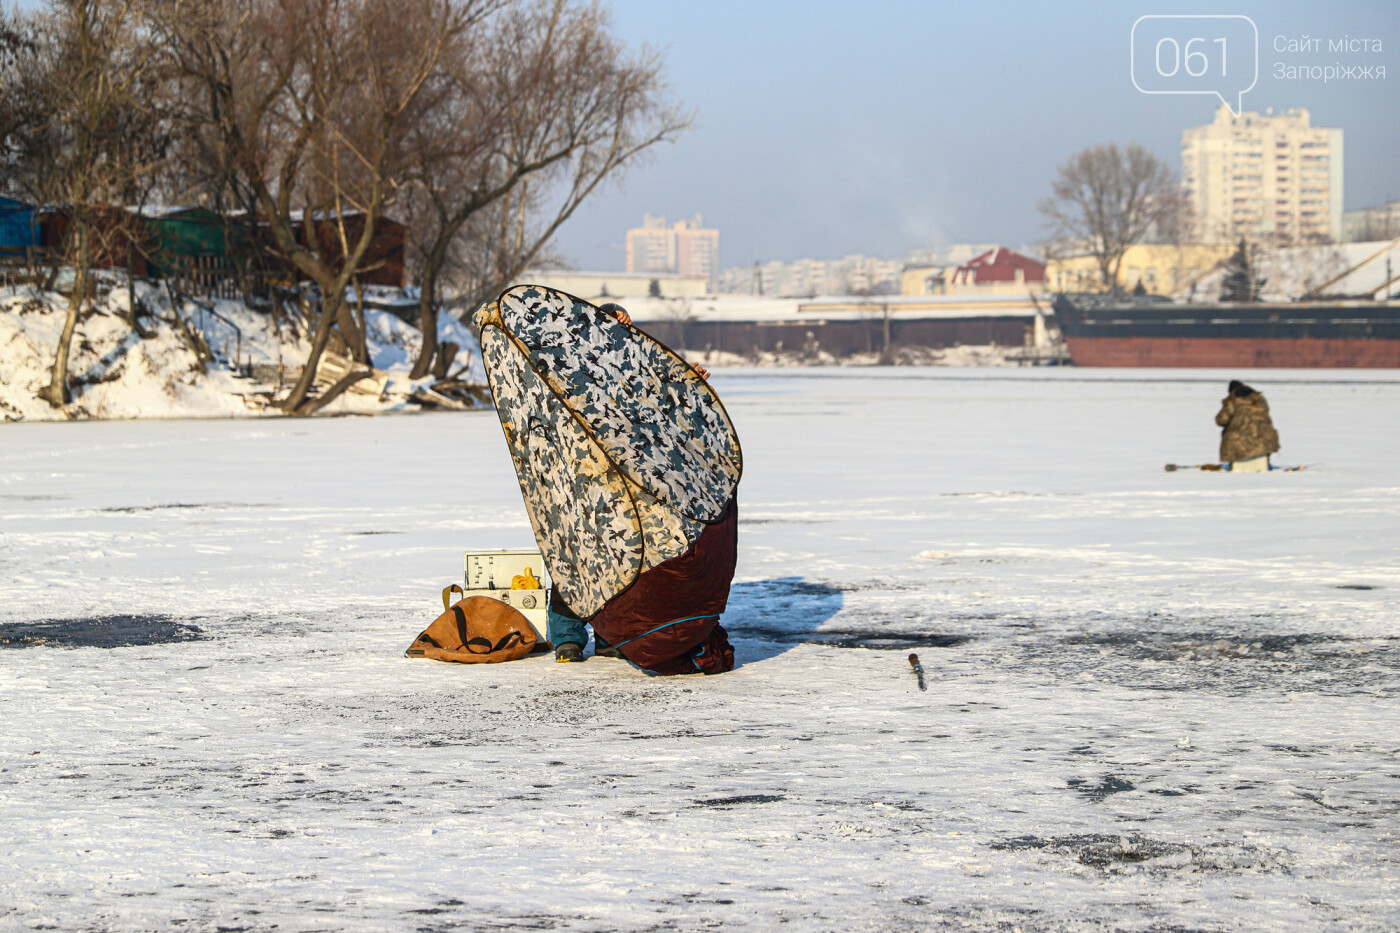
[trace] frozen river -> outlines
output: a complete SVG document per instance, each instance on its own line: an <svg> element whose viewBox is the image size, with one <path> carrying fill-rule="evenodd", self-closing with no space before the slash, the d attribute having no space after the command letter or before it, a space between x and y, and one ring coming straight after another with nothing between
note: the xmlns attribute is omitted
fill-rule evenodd
<svg viewBox="0 0 1400 933"><path fill-rule="evenodd" d="M481 668L404 659L401 652L440 609L439 589L460 578L462 550L533 545L498 423L492 413L366 418L4 425L0 443L0 930L757 930L1396 930L1400 917L1400 376L1392 372L1259 372L1245 375L1268 396L1284 446L1276 461L1310 468L1255 476L1163 471L1163 464L1213 460L1219 435L1212 419L1232 372L906 369L722 371L714 377L744 441L739 570L727 615L742 666L722 677L648 678L616 660L559 666L546 657ZM921 693L905 658L917 650L930 681Z"/></svg>

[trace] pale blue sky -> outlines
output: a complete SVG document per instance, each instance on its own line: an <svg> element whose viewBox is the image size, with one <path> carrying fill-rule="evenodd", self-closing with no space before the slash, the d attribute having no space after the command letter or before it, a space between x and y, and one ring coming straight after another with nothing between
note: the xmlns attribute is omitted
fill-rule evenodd
<svg viewBox="0 0 1400 933"><path fill-rule="evenodd" d="M1307 107L1315 124L1345 130L1345 200L1348 210L1400 196L1400 4L1396 0L1189 2L931 2L927 0L602 0L612 9L615 31L628 44L662 51L673 95L696 112L697 124L678 144L662 147L617 188L599 192L562 232L557 246L579 268L622 269L624 232L650 211L674 220L698 213L721 231L721 265L746 265L758 260L837 257L851 252L901 259L913 248L958 241L997 241L1017 247L1041 239L1045 232L1036 205L1045 196L1056 165L1085 145L1140 142L1177 168L1182 128L1210 121L1216 101L1204 96L1147 96L1136 91L1129 77L1129 40L1133 23L1144 14L1201 13L1248 15L1259 30L1259 82L1244 98L1245 109ZM1274 64L1385 66L1387 78L1327 82L1274 79ZM1276 36L1332 39L1346 36L1381 39L1381 53L1275 53Z"/></svg>
<svg viewBox="0 0 1400 933"><path fill-rule="evenodd" d="M998 241L1018 247L1045 235L1036 204L1046 195L1054 168L1073 152L1092 144L1139 142L1178 168L1181 129L1211 120L1216 100L1205 96L1147 96L1136 91L1129 77L1129 37L1134 20L1147 13L1225 13L1251 16L1259 34L1259 83L1244 98L1245 109L1308 107L1315 124L1345 129L1345 198L1348 209L1400 196L1400 2L1167 2L941 3L894 0L611 0L616 32L626 41L663 50L673 92L697 111L696 129L579 213L558 243L582 268L621 269L623 233L648 211L676 219L698 213L721 231L721 265L862 253L895 259L940 241ZM1277 55L1271 47L1277 36L1374 37L1384 41L1381 55ZM1386 80L1285 81L1272 78L1273 62L1332 64L1387 64Z"/></svg>

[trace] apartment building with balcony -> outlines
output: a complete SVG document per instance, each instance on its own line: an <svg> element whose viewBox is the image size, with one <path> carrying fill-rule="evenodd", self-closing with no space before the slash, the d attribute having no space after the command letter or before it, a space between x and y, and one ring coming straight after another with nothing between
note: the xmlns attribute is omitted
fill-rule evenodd
<svg viewBox="0 0 1400 933"><path fill-rule="evenodd" d="M1312 126L1307 109L1291 109L1279 115L1244 111L1237 117L1223 104L1210 124L1185 129L1182 139L1182 187L1194 216L1195 240L1206 243L1221 243L1245 237L1270 245L1284 246L1335 241L1342 237L1343 177L1343 130Z"/></svg>

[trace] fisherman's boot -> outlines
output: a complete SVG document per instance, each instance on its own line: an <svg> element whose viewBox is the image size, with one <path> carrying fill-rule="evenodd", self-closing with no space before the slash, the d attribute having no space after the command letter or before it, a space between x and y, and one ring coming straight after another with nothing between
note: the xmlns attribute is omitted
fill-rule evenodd
<svg viewBox="0 0 1400 933"><path fill-rule="evenodd" d="M559 663L571 663L582 662L584 658L581 645L573 642L565 642L558 645L555 650L555 660Z"/></svg>

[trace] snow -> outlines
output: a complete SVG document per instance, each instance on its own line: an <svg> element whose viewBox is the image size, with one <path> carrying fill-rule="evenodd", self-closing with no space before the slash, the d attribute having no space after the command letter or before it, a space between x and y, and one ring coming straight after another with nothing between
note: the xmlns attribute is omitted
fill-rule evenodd
<svg viewBox="0 0 1400 933"><path fill-rule="evenodd" d="M60 420L73 417L101 419L195 417L227 417L248 412L236 381L228 370L198 374L195 354L177 334L172 319L148 322L155 334L153 340L140 340L121 316L129 307L124 286L103 296L94 313L78 324L72 344L69 368L74 400L66 410L54 410L36 394L46 386L67 310L67 299L54 292L34 292L27 288L0 290L0 418L7 420ZM261 362L267 354L257 351L257 340L250 340L248 351ZM149 289L151 300L166 301L162 294Z"/></svg>
<svg viewBox="0 0 1400 933"><path fill-rule="evenodd" d="M1276 460L1310 469L1250 475L1163 471L1162 464L1211 461L1219 435L1211 420L1231 372L902 369L721 370L714 378L745 444L739 572L726 616L742 666L722 677L650 678L615 660L561 666L544 657L479 668L405 659L401 652L439 610L439 588L460 578L463 549L530 546L532 538L497 421L490 412L400 417L7 424L0 433L0 929L458 930L855 929L1060 930L1390 930L1400 923L1400 655L1399 374L1251 370L1248 381L1267 393L1285 446ZM922 693L905 658L913 650L929 674Z"/></svg>
<svg viewBox="0 0 1400 933"><path fill-rule="evenodd" d="M1264 279L1259 298L1264 301L1295 301L1315 289L1321 288L1319 299L1338 296L1381 300L1400 292L1400 286L1389 279L1400 274L1400 241L1375 241L1285 248L1261 251L1257 258L1256 276ZM1196 300L1215 300L1220 293L1227 270L1222 268L1199 280L1192 293Z"/></svg>
<svg viewBox="0 0 1400 933"><path fill-rule="evenodd" d="M310 345L304 334L274 327L271 316L234 301L186 302L180 312L190 329L200 334L219 360L200 373L195 356L177 332L167 293L142 281L136 288L137 301L157 314L141 318L155 336L141 341L124 318L130 306L124 277L101 274L92 313L78 322L69 363L73 400L64 410L55 410L36 395L47 384L68 304L65 296L24 287L0 289L0 420L39 420L280 416L278 409L249 404L280 389L275 380L263 383L240 377L224 364L237 360L275 373L280 365L286 382L291 383L309 355ZM327 413L358 414L418 410L408 397L416 384L430 385L433 379L415 381L408 378L421 344L421 332L388 311L365 309L367 344L373 366L390 374L388 389L382 400L349 392L326 406ZM467 382L486 383L478 344L468 328L449 314L439 316L438 340L456 342L461 349L451 368ZM377 289L375 297L383 299L385 290Z"/></svg>

